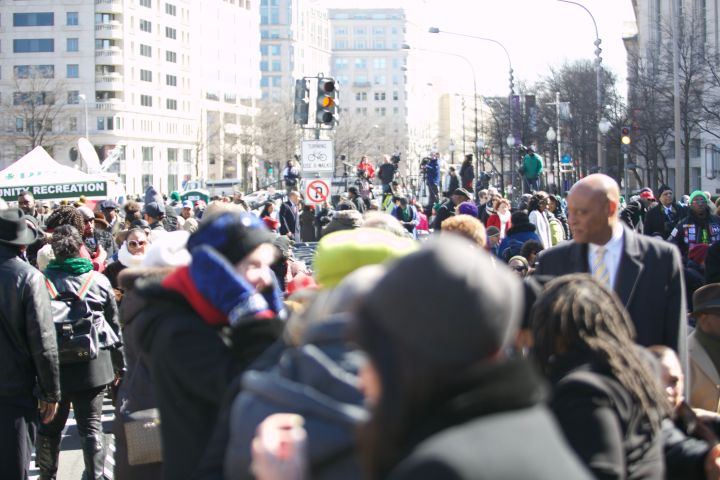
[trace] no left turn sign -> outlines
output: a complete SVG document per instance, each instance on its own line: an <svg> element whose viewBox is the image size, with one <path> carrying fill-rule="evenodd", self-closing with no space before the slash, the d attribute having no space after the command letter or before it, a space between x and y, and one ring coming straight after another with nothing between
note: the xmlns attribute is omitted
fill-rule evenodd
<svg viewBox="0 0 720 480"><path fill-rule="evenodd" d="M315 203L322 203L328 198L330 190L329 185L324 180L316 179L309 182L306 188L306 195L307 199Z"/></svg>

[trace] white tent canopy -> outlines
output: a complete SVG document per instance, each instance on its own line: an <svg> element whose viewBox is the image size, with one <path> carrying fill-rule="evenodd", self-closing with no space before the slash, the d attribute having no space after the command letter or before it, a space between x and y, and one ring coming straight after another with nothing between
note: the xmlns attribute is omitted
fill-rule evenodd
<svg viewBox="0 0 720 480"><path fill-rule="evenodd" d="M24 190L30 190L36 199L61 199L78 198L82 195L88 197L107 197L107 179L99 175L90 175L76 169L62 165L54 160L42 147L39 146L0 172L0 197L6 200L16 200L19 193Z"/></svg>

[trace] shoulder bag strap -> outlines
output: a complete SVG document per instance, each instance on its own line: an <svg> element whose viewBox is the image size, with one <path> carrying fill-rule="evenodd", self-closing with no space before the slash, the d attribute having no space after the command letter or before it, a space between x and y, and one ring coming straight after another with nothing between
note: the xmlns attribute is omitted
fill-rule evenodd
<svg viewBox="0 0 720 480"><path fill-rule="evenodd" d="M96 272L93 270L91 270L88 276L78 291L77 295L80 300L83 300L87 293L91 287L95 279Z"/></svg>

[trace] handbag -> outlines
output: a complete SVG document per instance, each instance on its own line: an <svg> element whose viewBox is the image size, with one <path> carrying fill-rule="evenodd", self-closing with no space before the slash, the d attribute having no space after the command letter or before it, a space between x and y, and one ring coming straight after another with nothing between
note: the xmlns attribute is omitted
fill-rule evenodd
<svg viewBox="0 0 720 480"><path fill-rule="evenodd" d="M162 444L160 428L160 420L159 411L156 407L152 409L142 410L130 413L126 415L126 419L123 426L126 438L128 463L132 466L163 462L162 452Z"/></svg>
<svg viewBox="0 0 720 480"><path fill-rule="evenodd" d="M122 414L122 420L126 441L128 464L132 466L163 462L160 417L159 409L153 408ZM141 358L139 353L132 372L133 376L128 386L128 391L132 392L132 387L138 374Z"/></svg>

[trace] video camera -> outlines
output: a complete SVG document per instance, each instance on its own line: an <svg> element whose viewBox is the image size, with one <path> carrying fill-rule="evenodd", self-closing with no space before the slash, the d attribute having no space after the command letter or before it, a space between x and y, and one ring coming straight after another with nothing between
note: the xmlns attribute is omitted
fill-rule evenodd
<svg viewBox="0 0 720 480"><path fill-rule="evenodd" d="M400 163L401 159L401 154L399 153L397 153L391 156L391 162L395 164L396 165Z"/></svg>

